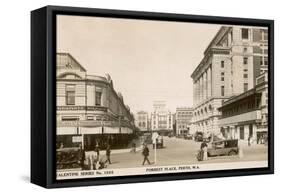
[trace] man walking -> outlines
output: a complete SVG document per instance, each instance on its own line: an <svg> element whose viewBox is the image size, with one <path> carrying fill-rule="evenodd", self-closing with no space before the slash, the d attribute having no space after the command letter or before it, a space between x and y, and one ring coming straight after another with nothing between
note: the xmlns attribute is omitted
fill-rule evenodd
<svg viewBox="0 0 281 194"><path fill-rule="evenodd" d="M110 156L111 152L110 145L108 145L106 149L106 159L107 157L106 162L108 162L110 165L111 163Z"/></svg>
<svg viewBox="0 0 281 194"><path fill-rule="evenodd" d="M142 153L144 157L144 159L142 165L144 165L146 161L147 161L150 166L150 162L148 158L149 154L149 150L146 144L145 145L145 146Z"/></svg>

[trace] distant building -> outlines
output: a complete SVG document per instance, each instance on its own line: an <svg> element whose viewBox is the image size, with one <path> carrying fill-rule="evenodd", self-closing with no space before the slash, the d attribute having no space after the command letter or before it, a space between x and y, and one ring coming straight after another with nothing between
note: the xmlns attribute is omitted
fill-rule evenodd
<svg viewBox="0 0 281 194"><path fill-rule="evenodd" d="M148 131L150 130L149 115L147 112L143 111L140 111L136 113L135 116L135 125L142 131Z"/></svg>
<svg viewBox="0 0 281 194"><path fill-rule="evenodd" d="M268 33L267 28L253 27L242 27L237 26L233 27L221 27L205 51L204 56L202 60L191 75L193 82L193 99L194 103L193 107L194 111L193 118L194 131L203 131L205 136L220 133L220 128L218 124L218 120L221 115L217 108L221 107L223 101L233 96L238 95L255 87L255 81L258 76L267 70L268 60Z"/></svg>
<svg viewBox="0 0 281 194"><path fill-rule="evenodd" d="M153 104L154 110L151 114L151 130L154 131L161 132L165 134L169 133L173 131L173 121L172 114L167 108L166 110L166 105L165 101L155 101Z"/></svg>
<svg viewBox="0 0 281 194"><path fill-rule="evenodd" d="M184 107L180 107L176 108L176 116L175 114L176 120L176 135L186 134L190 133L191 127L191 121L193 114L193 110L192 108Z"/></svg>
<svg viewBox="0 0 281 194"><path fill-rule="evenodd" d="M67 53L57 53L57 66L56 85L57 95L56 99L57 107L57 143L63 143L64 147L71 147L80 144L86 149L93 149L98 145L101 149L105 148L107 143L111 145L114 148L126 147L130 142L134 135L135 126L134 123L134 116L130 111L129 107L125 105L122 95L114 90L112 81L109 75L105 77L92 75L88 75L83 66L73 57Z"/></svg>
<svg viewBox="0 0 281 194"><path fill-rule="evenodd" d="M221 119L219 120L219 124L221 128L221 132L224 137L228 139L242 139L246 140L250 137L256 142L261 142L261 139L266 140L267 136L268 127L267 122L268 107L267 90L268 85L267 80L267 73L263 73L257 78L257 82L256 86L252 89L245 92L237 96L231 98L222 103L222 105L219 109L222 113Z"/></svg>

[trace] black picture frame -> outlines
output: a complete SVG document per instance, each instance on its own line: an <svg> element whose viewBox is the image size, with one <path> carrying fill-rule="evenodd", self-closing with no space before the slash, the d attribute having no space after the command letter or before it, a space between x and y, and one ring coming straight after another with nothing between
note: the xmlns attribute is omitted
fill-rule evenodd
<svg viewBox="0 0 281 194"><path fill-rule="evenodd" d="M99 185L129 183L141 182L164 181L189 179L208 178L251 175L268 174L274 174L274 74L274 21L272 20L225 17L207 16L163 13L117 10L86 8L51 6L47 6L31 12L31 182L38 185L48 188ZM268 112L269 116L268 131L268 168L229 170L208 171L200 172L188 172L184 173L126 176L119 177L66 180L61 181L56 180L55 145L56 136L55 132L56 124L56 65L56 14L70 15L121 18L139 19L163 21L174 21L202 23L217 24L263 26L268 27L269 43L269 67L268 71L269 81L268 85L269 91L269 101Z"/></svg>

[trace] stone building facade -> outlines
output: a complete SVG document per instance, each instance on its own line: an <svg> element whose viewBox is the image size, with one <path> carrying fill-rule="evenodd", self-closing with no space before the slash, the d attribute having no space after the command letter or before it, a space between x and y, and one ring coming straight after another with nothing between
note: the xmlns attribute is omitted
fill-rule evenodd
<svg viewBox="0 0 281 194"><path fill-rule="evenodd" d="M107 144L111 144L113 148L117 148L126 147L127 145L133 137L135 128L133 115L130 111L129 107L125 105L122 95L114 90L113 83L109 75L102 77L103 76L88 75L86 69L73 57L68 53L57 53L56 97L57 111L57 142L63 144L68 147L75 146L79 143L86 149L92 149L97 146L104 148Z"/></svg>
<svg viewBox="0 0 281 194"><path fill-rule="evenodd" d="M141 131L145 132L146 131L150 131L150 127L149 124L150 124L149 120L149 116L148 112L142 111L140 111L136 113L135 116L135 122L136 128L137 126L140 130Z"/></svg>
<svg viewBox="0 0 281 194"><path fill-rule="evenodd" d="M222 107L218 109L223 113L219 121L222 133L225 138L230 139L239 139L248 140L249 136L252 140L252 142L259 143L264 143L267 141L268 121L268 102L267 95L268 91L267 74L266 72L257 77L256 86L252 89L245 92L239 95L233 97L222 103Z"/></svg>
<svg viewBox="0 0 281 194"><path fill-rule="evenodd" d="M176 112L175 116L176 122L176 135L180 135L187 134L191 132L191 121L193 114L193 109L188 107L178 107L177 109L176 107Z"/></svg>
<svg viewBox="0 0 281 194"><path fill-rule="evenodd" d="M151 130L154 131L156 131L165 134L173 132L173 116L171 112L166 107L166 103L163 101L155 101L153 104L154 110L151 114Z"/></svg>
<svg viewBox="0 0 281 194"><path fill-rule="evenodd" d="M249 90L255 86L255 80L259 75L267 70L268 60L268 35L266 28L244 27L237 26L233 27L222 26L219 30L204 52L204 56L202 60L191 75L193 82L193 110L194 108L193 118L194 130L203 132L205 136L220 133L220 130L218 120L220 118L221 114L218 109L222 104L223 101L235 95L238 95Z"/></svg>

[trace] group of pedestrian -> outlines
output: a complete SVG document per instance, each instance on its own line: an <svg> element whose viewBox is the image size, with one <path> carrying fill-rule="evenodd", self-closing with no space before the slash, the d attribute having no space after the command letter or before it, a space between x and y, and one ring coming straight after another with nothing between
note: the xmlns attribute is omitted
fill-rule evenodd
<svg viewBox="0 0 281 194"><path fill-rule="evenodd" d="M260 135L259 137L258 135L257 144L265 144L266 143L266 139L265 135Z"/></svg>
<svg viewBox="0 0 281 194"><path fill-rule="evenodd" d="M107 147L105 151L106 159L100 157L100 149L98 145L99 144L97 144L94 150L86 153L84 149L83 149L81 145L79 145L79 158L82 170L94 170L101 169L106 167L106 164L112 164L111 159L111 149L110 145L107 145Z"/></svg>

